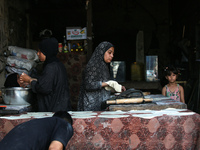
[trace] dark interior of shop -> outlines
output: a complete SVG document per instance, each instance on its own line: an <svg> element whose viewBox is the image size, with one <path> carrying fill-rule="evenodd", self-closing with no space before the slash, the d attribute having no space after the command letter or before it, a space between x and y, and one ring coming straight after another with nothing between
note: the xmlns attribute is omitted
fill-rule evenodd
<svg viewBox="0 0 200 150"><path fill-rule="evenodd" d="M186 61L194 61L193 57L197 57L193 54L197 51L197 33L200 13L198 9L199 3L198 1L189 2L187 1L174 1L170 0L162 2L156 1L142 1L140 2L136 0L131 1L127 0L123 1L96 1L92 1L92 25L93 50L102 41L106 40L112 42L115 46L116 51L114 60L126 60L128 69L132 63L136 61L135 55L136 51L136 36L139 30L144 30L144 55L156 55L160 56L159 63L160 76L162 68L169 64L175 64L180 67L187 68L189 64L184 64L182 55L186 56ZM66 27L83 27L87 26L87 17L86 2L81 0L50 0L48 3L43 0L38 1L32 0L29 11L30 16L32 40L37 42L39 33L43 29L49 29L53 31L53 35L61 42L63 41L63 35L66 34ZM185 76L181 78L188 78L188 76L193 76L192 72L184 71ZM130 70L129 68L125 78L130 81Z"/></svg>
<svg viewBox="0 0 200 150"><path fill-rule="evenodd" d="M165 81L163 78L162 71L164 67L170 64L176 65L180 69L181 73L179 80L182 81L187 81L190 86L195 86L194 84L198 78L198 60L199 46L198 42L199 34L199 22L200 12L198 7L200 2L196 0L191 2L187 1L172 1L174 0L160 1L156 0L150 1L124 0L126 1L98 0L94 0L92 3L92 10L90 15L92 16L92 32L93 50L102 41L109 41L115 45L115 55L114 60L119 61L126 61L126 81L131 80L131 64L136 61L136 37L138 32L142 30L144 33L144 56L149 55L158 55L159 78L163 87ZM60 41L62 42L62 38L65 33L66 27L83 27L87 26L87 20L88 16L87 7L87 1L77 0L50 0L48 3L43 0L38 1L32 0L29 12L31 17L31 27L33 40L37 40L39 32L43 29L47 28L53 31L54 36ZM187 90L185 93L186 97L190 97L192 89L186 86Z"/></svg>
<svg viewBox="0 0 200 150"><path fill-rule="evenodd" d="M46 28L53 32L53 36L57 38L59 42L63 43L63 35L66 35L66 27L87 27L91 32L89 36L92 42L90 44L92 52L98 44L103 41L108 41L114 44L115 48L114 61L125 61L126 66L125 75L125 81L131 81L131 67L134 62L138 61L136 56L137 50L137 35L141 30L143 34L143 54L144 58L149 55L154 55L158 56L158 78L161 85L165 85L166 81L163 75L163 70L167 65L174 64L180 71L179 80L185 89L185 95L188 103L192 101L192 107L197 107L197 102L193 99L199 99L199 60L199 54L200 48L199 44L200 16L200 11L199 7L200 3L198 0L189 1L183 0L166 0L162 1L158 0L122 0L48 0L32 0L26 1L25 7L24 9L23 0L21 0L18 8L17 3L13 1L8 1L8 20L10 20L8 24L9 32L8 45L14 45L36 49L39 39L39 33ZM90 51L85 50L85 54ZM61 56L60 56L65 62L66 60ZM145 76L141 79L145 80Z"/></svg>
<svg viewBox="0 0 200 150"><path fill-rule="evenodd" d="M200 150L200 0L73 0L0 0L0 150L25 149L55 149L78 150Z"/></svg>

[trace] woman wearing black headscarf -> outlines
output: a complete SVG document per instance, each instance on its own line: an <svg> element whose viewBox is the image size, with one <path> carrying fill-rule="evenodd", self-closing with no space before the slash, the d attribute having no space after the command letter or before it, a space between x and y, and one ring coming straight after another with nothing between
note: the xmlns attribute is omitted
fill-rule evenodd
<svg viewBox="0 0 200 150"><path fill-rule="evenodd" d="M103 88L108 86L107 80L108 82L110 78L109 68L108 67L114 56L114 46L109 42L104 41L106 42L101 42L96 48L85 69L83 73L82 84L80 90L79 100L78 105L78 110L91 111L100 111L102 102L106 100L110 97L110 91L106 90L107 89ZM121 90L125 90L124 86L123 89Z"/></svg>
<svg viewBox="0 0 200 150"><path fill-rule="evenodd" d="M56 56L57 56L58 50L58 41L54 38L44 38L39 45L39 50L37 54L39 57L40 61L44 61L44 69L41 76L38 77L38 79L34 79L23 73L20 77L20 81L22 82L26 82L30 83L32 88L33 92L37 93L38 105L38 111L47 112L66 111L71 110L70 96L69 91L67 74L65 66L60 62Z"/></svg>

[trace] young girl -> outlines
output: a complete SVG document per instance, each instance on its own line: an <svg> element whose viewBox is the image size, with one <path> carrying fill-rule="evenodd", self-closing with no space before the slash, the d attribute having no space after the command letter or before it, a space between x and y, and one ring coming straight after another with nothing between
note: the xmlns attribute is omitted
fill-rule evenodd
<svg viewBox="0 0 200 150"><path fill-rule="evenodd" d="M185 103L184 96L184 90L182 86L176 83L176 80L178 76L178 71L175 67L171 66L173 67L166 67L165 72L165 77L168 81L168 84L163 87L162 91L162 95L170 97L170 98L180 102Z"/></svg>

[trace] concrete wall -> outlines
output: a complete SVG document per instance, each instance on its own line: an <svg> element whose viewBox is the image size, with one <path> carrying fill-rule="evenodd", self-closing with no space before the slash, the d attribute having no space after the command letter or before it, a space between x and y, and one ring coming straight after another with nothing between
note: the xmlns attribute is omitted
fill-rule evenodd
<svg viewBox="0 0 200 150"><path fill-rule="evenodd" d="M13 45L14 46L27 47L27 31L28 27L27 20L28 16L26 12L26 11L28 7L28 1L20 0L0 0L0 56L1 60L5 60L4 61L0 61L1 65L0 80L0 87L2 87L5 81L5 76L6 74L5 69L3 69L1 68L5 66L5 61L6 57L3 57L3 53L7 50L7 46Z"/></svg>

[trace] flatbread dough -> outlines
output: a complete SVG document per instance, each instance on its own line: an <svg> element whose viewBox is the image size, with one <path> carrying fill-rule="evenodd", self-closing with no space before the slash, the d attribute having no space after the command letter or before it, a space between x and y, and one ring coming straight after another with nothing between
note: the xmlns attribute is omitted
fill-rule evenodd
<svg viewBox="0 0 200 150"><path fill-rule="evenodd" d="M91 116L87 115L89 116L85 116L81 115L83 116L75 115L70 116L73 118L81 118L85 119L90 118L95 118L97 116Z"/></svg>
<svg viewBox="0 0 200 150"><path fill-rule="evenodd" d="M97 117L104 118L120 118L129 117L131 115L100 115Z"/></svg>
<svg viewBox="0 0 200 150"><path fill-rule="evenodd" d="M155 117L162 116L162 114L134 114L131 116L136 117L147 119L150 119Z"/></svg>
<svg viewBox="0 0 200 150"><path fill-rule="evenodd" d="M113 115L124 114L128 112L118 111L104 111L106 112L102 112L101 115Z"/></svg>
<svg viewBox="0 0 200 150"><path fill-rule="evenodd" d="M109 86L106 86L105 89L109 91L115 90L117 92L122 92L122 85L118 84L118 82L111 80L110 80L106 82Z"/></svg>

